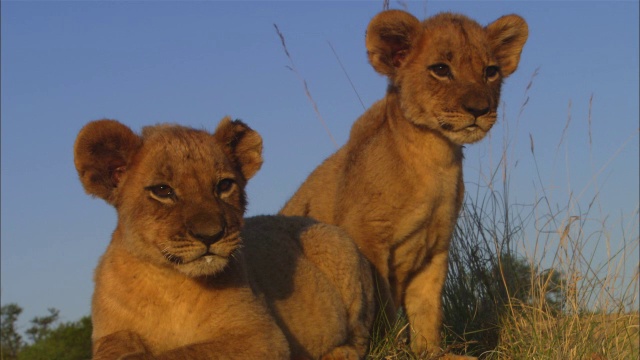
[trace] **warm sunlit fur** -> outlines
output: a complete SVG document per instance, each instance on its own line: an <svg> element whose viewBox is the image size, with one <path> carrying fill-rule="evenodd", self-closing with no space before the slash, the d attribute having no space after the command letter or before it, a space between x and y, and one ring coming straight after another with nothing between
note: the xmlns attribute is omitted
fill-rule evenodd
<svg viewBox="0 0 640 360"><path fill-rule="evenodd" d="M370 23L367 30L366 45L370 62L376 71L388 77L389 85L385 98L377 102L354 123L347 143L318 167L282 209L281 214L309 216L326 223L339 225L351 235L363 253L375 266L383 291L390 299L386 308L388 316L393 316L397 307L403 307L409 319L412 349L417 353L437 351L440 345L440 329L442 316L441 295L447 271L448 251L452 233L463 200L464 188L462 173L462 145L481 140L495 123L502 80L515 71L528 33L526 22L517 15L504 16L484 28L463 15L446 13L437 15L422 22L404 11L390 10L378 14Z"/></svg>
<svg viewBox="0 0 640 360"><path fill-rule="evenodd" d="M280 359L297 358L355 358L364 356L373 316L372 281L370 270L349 237L337 227L319 224L307 219L281 216L250 218L243 228L243 216L246 204L244 186L262 165L262 138L242 122L224 118L214 133L172 125L162 125L144 128L140 137L114 119L91 122L81 130L75 145L75 164L86 192L104 199L118 210L118 223L111 242L95 273L96 284L92 307L94 359L115 359L127 355L142 359Z"/></svg>

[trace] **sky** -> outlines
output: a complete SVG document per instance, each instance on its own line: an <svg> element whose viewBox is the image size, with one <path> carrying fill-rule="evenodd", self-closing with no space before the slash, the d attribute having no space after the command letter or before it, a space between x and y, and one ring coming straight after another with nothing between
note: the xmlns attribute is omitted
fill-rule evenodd
<svg viewBox="0 0 640 360"><path fill-rule="evenodd" d="M108 203L85 195L73 165L72 145L80 128L89 121L104 118L117 119L138 132L145 125L168 122L212 130L225 114L243 120L263 136L265 164L248 185L249 215L276 213L318 163L336 150L303 89L302 78L338 146L346 142L351 124L366 108L384 96L387 81L368 65L363 36L369 20L382 9L383 1L1 1L1 240L0 297L2 304L18 303L24 310L21 320L22 331L32 317L47 314L47 308L58 308L62 321L74 321L90 313L93 271L116 225L115 211ZM530 34L517 71L504 82L500 120L487 140L465 147L465 173L468 190L486 182L487 169L494 169L506 140L510 172L510 199L517 204L533 204L544 189L554 208L587 207L597 198L598 209L590 214L611 224L612 248L621 247L619 229L636 249L625 267L637 270L639 159L639 10L637 1L390 1L391 8L405 8L421 19L445 10L463 13L485 25L505 14L517 13L527 20ZM293 62L286 56L273 24L281 30ZM596 260L607 261L604 251ZM530 151L533 140L535 159Z"/></svg>

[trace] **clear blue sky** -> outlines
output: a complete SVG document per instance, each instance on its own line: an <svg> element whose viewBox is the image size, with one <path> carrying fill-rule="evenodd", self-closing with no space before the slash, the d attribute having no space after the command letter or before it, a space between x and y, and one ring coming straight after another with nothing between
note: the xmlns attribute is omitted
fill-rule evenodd
<svg viewBox="0 0 640 360"><path fill-rule="evenodd" d="M60 309L62 320L73 321L89 313L93 270L115 227L115 210L102 201L85 196L73 166L72 146L79 129L89 121L105 117L118 119L138 131L142 126L162 122L173 122L211 130L224 115L243 119L263 135L265 165L249 185L250 214L275 213L314 167L335 150L320 124L295 74L291 72L273 24L280 27L301 76L305 78L321 113L339 145L346 141L351 124L364 111L327 42L333 45L366 107L383 96L387 82L367 64L363 36L369 19L382 9L382 1L263 1L259 2L181 1L107 2L91 1L2 1L1 36L1 304L16 302L24 308L22 323L52 307ZM478 169L494 166L502 143L502 126L510 125L511 197L515 203L532 203L539 194L529 140L532 135L542 180L557 206L565 207L570 190L576 196L586 189L580 200L585 207L597 191L600 209L594 216L609 217L614 229L622 222L631 230L625 235L637 244L639 165L639 76L638 1L541 1L405 2L412 13L421 18L446 10L461 12L486 24L507 13L518 13L528 21L531 33L518 70L503 86L503 115L491 138L466 148L466 176L471 183L479 181ZM592 142L589 146L589 100L592 95L591 118ZM540 69L527 94L525 89L536 69ZM517 115L526 96L530 98L521 116ZM630 258L630 270L637 266L638 258ZM569 112L571 120L561 143ZM391 1L391 8L401 8L403 4Z"/></svg>

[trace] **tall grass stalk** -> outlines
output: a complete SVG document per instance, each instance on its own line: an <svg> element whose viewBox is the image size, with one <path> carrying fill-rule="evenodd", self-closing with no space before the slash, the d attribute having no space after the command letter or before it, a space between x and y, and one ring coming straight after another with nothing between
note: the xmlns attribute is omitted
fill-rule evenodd
<svg viewBox="0 0 640 360"><path fill-rule="evenodd" d="M338 148L337 142L335 140L329 128L321 114L318 108L317 104L314 99L310 92L307 82L304 77L301 76L287 48L284 36L276 24L273 25L277 34L278 35L285 54L289 60L290 64L286 67L293 72L302 84L307 98L311 104L318 119L325 130L328 136L336 149Z"/></svg>

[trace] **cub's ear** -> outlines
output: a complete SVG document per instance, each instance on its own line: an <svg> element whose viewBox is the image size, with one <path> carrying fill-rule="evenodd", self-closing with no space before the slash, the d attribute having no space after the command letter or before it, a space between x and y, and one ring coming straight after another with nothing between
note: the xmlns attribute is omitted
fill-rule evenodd
<svg viewBox="0 0 640 360"><path fill-rule="evenodd" d="M412 15L404 11L398 10L388 10L380 13L371 20L368 26L366 34L366 41L367 54L370 62L374 69L381 74L391 77L393 77L397 69L403 64L406 57L411 50L415 45L419 37L422 33L422 26L419 20Z"/></svg>
<svg viewBox="0 0 640 360"><path fill-rule="evenodd" d="M502 73L504 77L508 76L516 70L518 65L523 47L528 37L528 26L524 19L517 15L507 15L502 17L490 24L485 28L494 54L496 57Z"/></svg>
<svg viewBox="0 0 640 360"><path fill-rule="evenodd" d="M216 141L222 146L225 153L236 165L246 180L251 179L260 168L263 162L262 153L262 139L259 134L241 121L236 119L232 121L230 117L225 117L220 122L214 134Z"/></svg>
<svg viewBox="0 0 640 360"><path fill-rule="evenodd" d="M114 120L105 119L90 122L80 130L74 146L74 163L84 188L88 194L99 197L113 204L113 193L132 158L141 147L142 139L126 126Z"/></svg>

